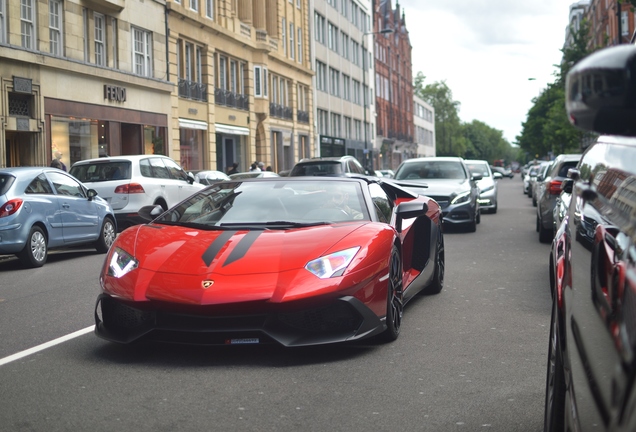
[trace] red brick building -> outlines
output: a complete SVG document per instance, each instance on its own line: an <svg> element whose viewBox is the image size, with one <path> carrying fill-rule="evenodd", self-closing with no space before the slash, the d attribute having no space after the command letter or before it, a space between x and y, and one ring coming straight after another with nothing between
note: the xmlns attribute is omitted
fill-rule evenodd
<svg viewBox="0 0 636 432"><path fill-rule="evenodd" d="M405 20L405 16L398 2L393 9L392 0L373 0L373 21L375 64L376 136L373 155L375 168L395 169L401 161L417 155L417 144L415 140L413 117L413 87L411 53L412 49ZM393 33L380 34L379 32L386 29L392 29Z"/></svg>
<svg viewBox="0 0 636 432"><path fill-rule="evenodd" d="M592 0L586 10L585 18L588 22L590 26L590 38L591 48L598 48L626 43L629 43L634 32L634 13L632 10L632 5L626 2L619 4L617 0Z"/></svg>

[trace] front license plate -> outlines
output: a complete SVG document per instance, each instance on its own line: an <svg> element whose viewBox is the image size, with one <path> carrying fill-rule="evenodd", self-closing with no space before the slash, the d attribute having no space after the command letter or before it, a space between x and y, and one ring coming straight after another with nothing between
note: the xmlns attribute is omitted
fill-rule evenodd
<svg viewBox="0 0 636 432"><path fill-rule="evenodd" d="M241 338L239 339L230 339L226 340L225 344L259 344L260 342L259 338Z"/></svg>

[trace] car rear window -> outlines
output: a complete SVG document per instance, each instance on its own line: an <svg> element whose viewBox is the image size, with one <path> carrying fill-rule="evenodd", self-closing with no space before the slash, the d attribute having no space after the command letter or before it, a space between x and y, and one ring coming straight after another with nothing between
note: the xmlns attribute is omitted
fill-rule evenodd
<svg viewBox="0 0 636 432"><path fill-rule="evenodd" d="M117 180L130 179L131 177L131 161L108 161L91 163L79 164L74 165L70 170L70 174L74 176L82 182L100 182Z"/></svg>
<svg viewBox="0 0 636 432"><path fill-rule="evenodd" d="M330 163L321 162L323 163L299 164L295 166L289 176L331 176L341 174L343 174L342 166L341 166L340 162Z"/></svg>
<svg viewBox="0 0 636 432"><path fill-rule="evenodd" d="M420 179L466 179L466 174L461 163L453 161L424 161L420 162L405 163L396 174L395 178L399 180Z"/></svg>
<svg viewBox="0 0 636 432"><path fill-rule="evenodd" d="M7 174L0 174L0 195L5 195L15 180L15 177L11 175Z"/></svg>

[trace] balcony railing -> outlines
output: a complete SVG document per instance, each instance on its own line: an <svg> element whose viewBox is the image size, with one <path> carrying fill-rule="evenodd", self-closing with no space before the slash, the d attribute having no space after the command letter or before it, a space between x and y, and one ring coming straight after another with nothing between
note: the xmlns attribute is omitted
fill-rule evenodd
<svg viewBox="0 0 636 432"><path fill-rule="evenodd" d="M247 95L243 95L232 92L231 91L217 88L215 91L215 102L217 105L221 105L235 108L243 110L249 110L249 99Z"/></svg>
<svg viewBox="0 0 636 432"><path fill-rule="evenodd" d="M309 123L309 112L297 110L297 121L301 123Z"/></svg>
<svg viewBox="0 0 636 432"><path fill-rule="evenodd" d="M183 79L180 78L178 84L179 97L187 98L189 99L207 102L208 98L207 91L207 85L202 83L195 82Z"/></svg>
<svg viewBox="0 0 636 432"><path fill-rule="evenodd" d="M283 119L292 120L293 116L292 108L273 103L270 103L270 116L279 118Z"/></svg>

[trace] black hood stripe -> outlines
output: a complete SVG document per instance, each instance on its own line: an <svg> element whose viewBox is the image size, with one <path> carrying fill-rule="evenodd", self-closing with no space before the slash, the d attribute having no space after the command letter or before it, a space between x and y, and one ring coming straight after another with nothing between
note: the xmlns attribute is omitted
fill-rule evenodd
<svg viewBox="0 0 636 432"><path fill-rule="evenodd" d="M227 260L224 262L223 267L232 263L242 258L246 253L262 232L261 230L253 230L255 231L250 231L246 234L244 236L234 248L231 252Z"/></svg>
<svg viewBox="0 0 636 432"><path fill-rule="evenodd" d="M209 267L217 255L223 247L238 231L225 231L215 239L215 240L208 248L203 255L202 258L205 264Z"/></svg>

